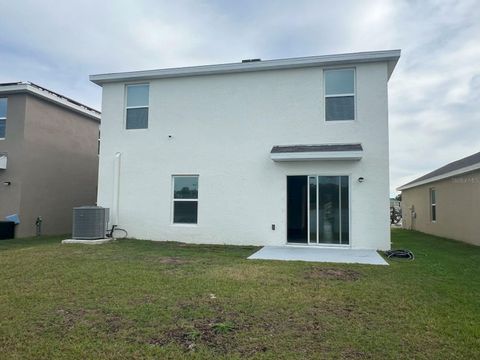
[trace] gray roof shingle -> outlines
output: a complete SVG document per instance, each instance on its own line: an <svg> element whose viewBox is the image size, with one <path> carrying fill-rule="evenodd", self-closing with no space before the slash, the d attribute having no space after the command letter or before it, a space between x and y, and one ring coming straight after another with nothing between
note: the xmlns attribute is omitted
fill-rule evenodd
<svg viewBox="0 0 480 360"><path fill-rule="evenodd" d="M442 175L446 174L450 172L458 170L478 164L480 164L480 152L474 154L458 160L450 163L433 171L422 176L408 183L401 186L400 188L422 181Z"/></svg>

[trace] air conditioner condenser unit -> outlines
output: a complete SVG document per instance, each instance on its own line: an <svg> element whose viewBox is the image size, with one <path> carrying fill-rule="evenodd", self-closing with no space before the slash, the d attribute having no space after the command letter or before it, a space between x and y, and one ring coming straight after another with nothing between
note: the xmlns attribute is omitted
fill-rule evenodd
<svg viewBox="0 0 480 360"><path fill-rule="evenodd" d="M109 215L109 210L110 209L96 206L84 206L73 208L73 221L72 238L80 240L92 240L103 239L106 237Z"/></svg>

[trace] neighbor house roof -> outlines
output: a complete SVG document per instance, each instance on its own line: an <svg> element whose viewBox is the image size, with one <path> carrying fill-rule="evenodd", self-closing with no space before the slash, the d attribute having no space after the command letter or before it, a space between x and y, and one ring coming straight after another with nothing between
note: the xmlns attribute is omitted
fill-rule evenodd
<svg viewBox="0 0 480 360"><path fill-rule="evenodd" d="M450 163L433 171L397 188L398 191L401 191L410 188L429 183L451 177L455 176L480 169L480 152L474 154L456 161Z"/></svg>
<svg viewBox="0 0 480 360"><path fill-rule="evenodd" d="M326 66L343 65L374 62L388 62L388 76L390 77L399 59L401 50L385 50L383 51L377 51L327 55L295 58L279 59L262 61L259 59L245 60L239 63L232 63L176 68L172 68L141 71L100 74L96 75L90 75L90 80L99 85L106 83L113 82L140 81L145 80L176 77L195 76L219 74L247 72L284 69L288 69L321 66Z"/></svg>
<svg viewBox="0 0 480 360"><path fill-rule="evenodd" d="M272 147L270 155L271 159L275 161L296 161L319 160L361 160L363 153L363 149L361 144L355 143L357 144L329 144L307 145L280 145Z"/></svg>
<svg viewBox="0 0 480 360"><path fill-rule="evenodd" d="M31 82L17 82L13 83L0 83L0 96L5 94L24 93L28 93L32 95L54 103L60 106L64 107L98 121L101 119L101 114L99 111L67 97L45 88Z"/></svg>

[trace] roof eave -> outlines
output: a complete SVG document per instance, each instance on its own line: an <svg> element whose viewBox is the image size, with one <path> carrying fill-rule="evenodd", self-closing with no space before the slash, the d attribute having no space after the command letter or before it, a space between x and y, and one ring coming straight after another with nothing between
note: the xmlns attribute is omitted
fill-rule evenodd
<svg viewBox="0 0 480 360"><path fill-rule="evenodd" d="M443 174L419 181L408 183L395 189L398 191L403 191L412 188L427 184L446 179L467 173L478 170L480 170L480 163L479 163L459 169Z"/></svg>
<svg viewBox="0 0 480 360"><path fill-rule="evenodd" d="M322 66L346 65L351 64L371 62L382 62L386 61L388 64L388 78L391 75L400 57L401 50L386 50L382 51L363 52L355 53L317 56L297 58L271 60L243 63L234 63L188 67L140 71L90 75L90 81L100 86L105 83L116 82L139 81L154 79L177 77L196 76L248 72L286 69Z"/></svg>
<svg viewBox="0 0 480 360"><path fill-rule="evenodd" d="M48 91L42 89L44 88L35 87L35 85L28 83L21 84L14 84L0 88L0 94L7 94L26 93L43 99L47 101L51 102L94 120L100 123L101 119L101 113L95 110L83 105L79 105L71 102L67 97L60 96L55 93Z"/></svg>

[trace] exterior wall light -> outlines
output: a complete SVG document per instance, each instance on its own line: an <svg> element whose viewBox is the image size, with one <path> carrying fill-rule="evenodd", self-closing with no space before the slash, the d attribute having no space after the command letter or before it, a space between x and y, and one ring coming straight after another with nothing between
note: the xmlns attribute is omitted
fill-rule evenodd
<svg viewBox="0 0 480 360"><path fill-rule="evenodd" d="M11 184L11 182L10 181L7 181L3 182L3 185L6 186L10 186Z"/></svg>
<svg viewBox="0 0 480 360"><path fill-rule="evenodd" d="M363 183L365 179L364 178L364 177L359 177L358 180L358 182L362 183L362 181Z"/></svg>

